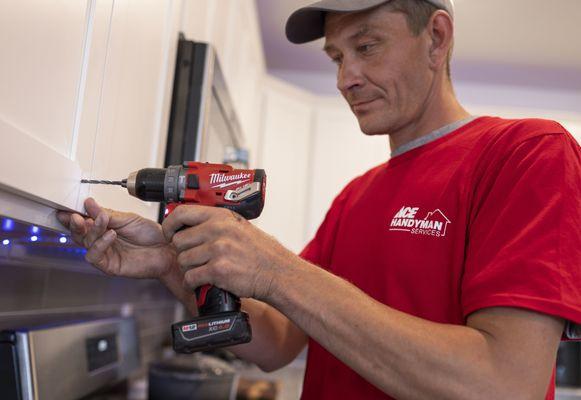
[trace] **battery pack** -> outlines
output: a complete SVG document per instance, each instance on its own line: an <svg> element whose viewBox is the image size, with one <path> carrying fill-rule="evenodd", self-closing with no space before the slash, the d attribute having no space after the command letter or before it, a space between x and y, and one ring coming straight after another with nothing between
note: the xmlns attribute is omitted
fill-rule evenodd
<svg viewBox="0 0 581 400"><path fill-rule="evenodd" d="M173 324L172 326L173 348L178 353L190 353L250 342L252 335L248 314L241 311L235 312L225 312L217 314L212 314Z"/></svg>

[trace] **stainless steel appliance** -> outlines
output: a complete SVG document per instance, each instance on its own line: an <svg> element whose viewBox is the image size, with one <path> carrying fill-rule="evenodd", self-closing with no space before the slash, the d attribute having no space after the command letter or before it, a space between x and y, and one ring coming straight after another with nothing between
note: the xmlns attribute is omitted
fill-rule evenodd
<svg viewBox="0 0 581 400"><path fill-rule="evenodd" d="M130 318L115 318L64 325L11 331L3 331L0 335L0 393L3 400L57 400L78 399L106 385L124 379L140 365L139 343L135 321Z"/></svg>

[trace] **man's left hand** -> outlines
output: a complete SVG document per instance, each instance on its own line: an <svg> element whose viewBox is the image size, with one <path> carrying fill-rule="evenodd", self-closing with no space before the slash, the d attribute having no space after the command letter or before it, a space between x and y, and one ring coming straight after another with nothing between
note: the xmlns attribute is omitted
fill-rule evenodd
<svg viewBox="0 0 581 400"><path fill-rule="evenodd" d="M183 205L176 208L165 220L162 225L163 231L167 240L172 242L178 253L177 259L178 263L185 273L184 281L187 286L194 288L207 284L211 284L242 297L250 297L268 302L273 293L273 284L280 274L282 267L301 260L295 254L285 248L274 239L236 213L227 209L193 205Z"/></svg>

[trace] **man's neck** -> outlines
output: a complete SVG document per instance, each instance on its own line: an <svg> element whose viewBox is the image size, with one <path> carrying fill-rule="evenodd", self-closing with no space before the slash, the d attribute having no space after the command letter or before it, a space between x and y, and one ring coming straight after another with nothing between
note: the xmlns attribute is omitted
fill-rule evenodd
<svg viewBox="0 0 581 400"><path fill-rule="evenodd" d="M392 151L409 142L429 134L434 131L440 128L458 121L468 118L470 115L460 104L456 98L449 82L450 87L444 90L438 91L442 95L431 97L428 101L428 106L420 116L414 121L396 132L390 133L390 144Z"/></svg>

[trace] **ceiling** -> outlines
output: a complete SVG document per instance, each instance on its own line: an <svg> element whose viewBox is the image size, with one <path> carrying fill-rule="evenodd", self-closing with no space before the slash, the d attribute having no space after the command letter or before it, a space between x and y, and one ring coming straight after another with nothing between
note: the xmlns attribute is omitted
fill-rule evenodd
<svg viewBox="0 0 581 400"><path fill-rule="evenodd" d="M581 90L581 0L456 0L456 32L453 69L455 80L546 87L567 90ZM288 42L284 35L285 20L293 11L303 5L311 3L311 0L256 0L260 20L267 65L270 71L289 71L293 73L318 74L334 74L335 67L322 52L322 40L304 45L294 45Z"/></svg>

